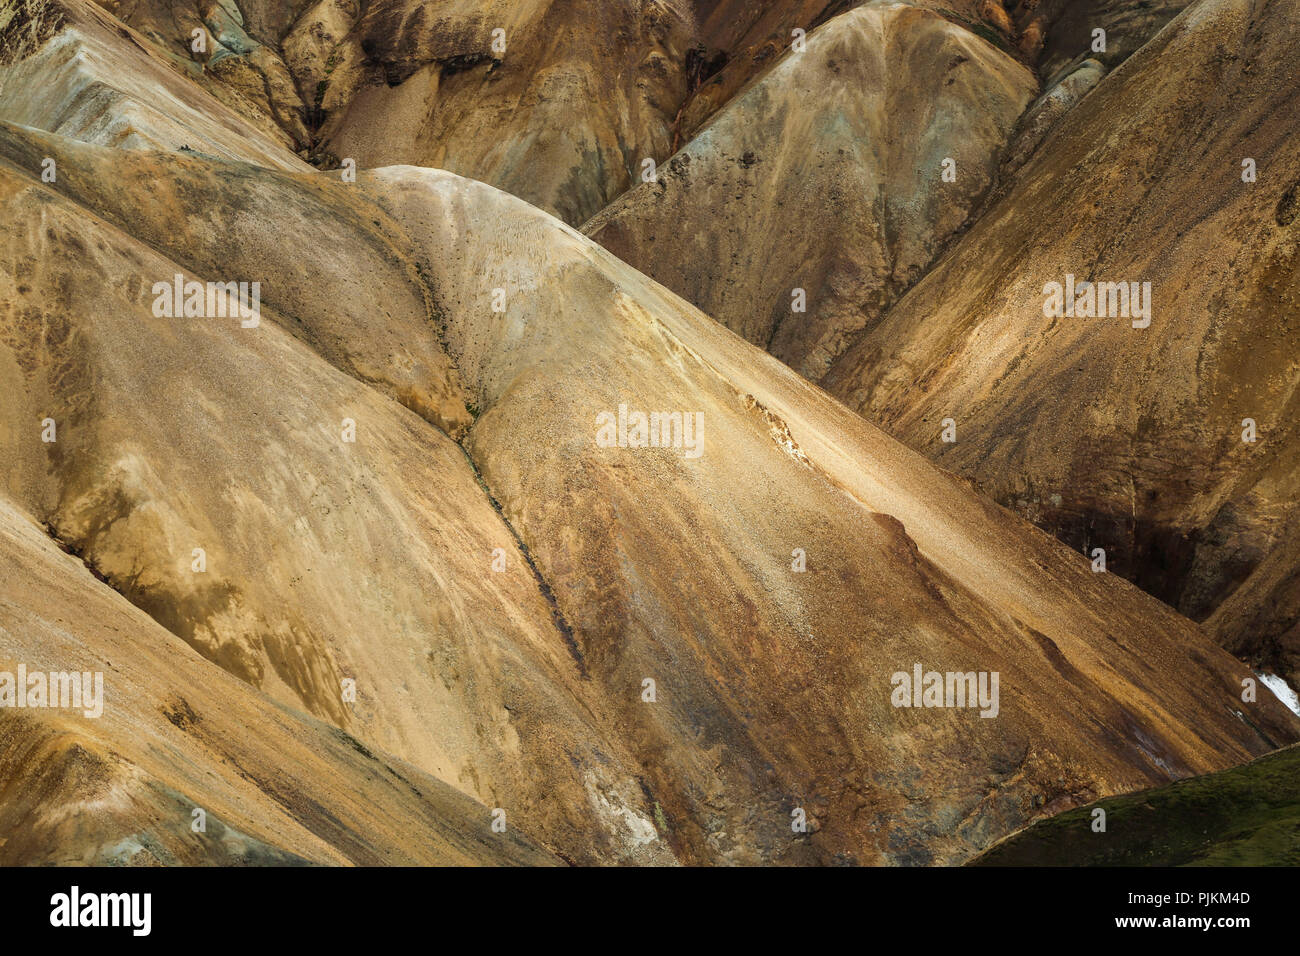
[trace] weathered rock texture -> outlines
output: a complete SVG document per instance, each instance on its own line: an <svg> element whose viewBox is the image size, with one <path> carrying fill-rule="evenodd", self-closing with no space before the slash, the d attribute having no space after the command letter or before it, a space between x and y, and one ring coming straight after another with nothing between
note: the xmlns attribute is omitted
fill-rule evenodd
<svg viewBox="0 0 1300 956"><path fill-rule="evenodd" d="M915 282L994 180L1006 139L1037 88L1027 68L967 30L932 12L905 4L873 3L842 15L809 36L805 53L791 53L731 103L658 172L658 181L639 186L585 225L584 231L621 258L815 381L860 332L872 326L905 289Z"/></svg>
<svg viewBox="0 0 1300 956"><path fill-rule="evenodd" d="M663 158L671 151L671 125L685 93L683 66L690 33L686 14L664 0L611 0L597 4L571 0L443 0L433 3L404 0L373 0L328 55L319 85L319 106L330 114L322 130L323 148L337 158L352 157L365 168L404 162L435 166L495 184L573 223L580 223L628 187L646 158ZM325 31L344 28L332 18L333 0L319 6Z"/></svg>
<svg viewBox="0 0 1300 956"><path fill-rule="evenodd" d="M1044 77L1052 76L1082 54L1094 56L1111 69L1134 53L1189 4L1191 0L1017 0L1010 5L1018 36L1018 45L1023 55L1035 62ZM1104 36L1096 35L1098 30L1104 31Z"/></svg>
<svg viewBox="0 0 1300 956"><path fill-rule="evenodd" d="M1184 617L983 497L684 300L533 204L449 171L401 165L343 176L310 171L254 117L246 121L101 10L75 8L0 70L0 161L0 668L104 671L107 697L101 719L62 709L0 710L0 816L3 862L958 863L1036 818L1101 797L1232 766L1300 737L1300 721L1269 695L1241 702L1246 668ZM685 94L672 55L691 13L659 3L556 3L337 7L198 11L232 57L247 38L340 78L331 134L378 147L393 130L425 130L429 112L391 108L388 96L436 92L444 148L573 221L621 187L625 160L661 148ZM936 157L951 122L988 144L1005 135L1036 87L1021 65L952 21L913 7L870 5L811 37L812 84L837 75L823 56L844 42L844 70L886 79L882 58L948 64L928 102L876 85L876 109L948 110L915 135L873 131L888 161L871 175L910 183L892 164ZM999 674L998 710L896 707L895 673L925 670ZM882 189L878 196L895 273L931 255L940 230L891 207L932 201ZM1020 174L1044 168L1117 80L1155 84L1122 115L1139 115L1164 87L1135 60L1115 71L1058 124ZM681 415L695 427L656 447L601 442L600 421L620 409ZM258 282L256 322L193 299L197 315L163 307L176 278L199 283ZM1268 164L1286 155L1282 131L1237 130ZM291 40L302 26L334 50L359 50L331 66ZM1294 203L1259 186L1252 203L1274 198L1277 229L1288 229ZM750 88L781 103L784 62ZM480 56L500 17L508 48L499 64ZM1284 291L1289 233L1268 233ZM73 51L60 81L40 86L62 43ZM189 828L195 805L211 814L206 839ZM875 130L852 105L847 78L839 108ZM1253 368L1281 376L1283 358L1260 361Z"/></svg>
<svg viewBox="0 0 1300 956"><path fill-rule="evenodd" d="M677 132L687 140L720 108L731 101L747 83L777 63L790 50L799 29L805 37L830 19L861 5L863 0L713 0L691 0L696 22L696 41L689 54L686 73L691 93L683 107ZM922 0L912 5L932 9L1011 52L1015 31L1013 22L999 0Z"/></svg>
<svg viewBox="0 0 1300 956"><path fill-rule="evenodd" d="M0 717L0 861L5 865L294 865L303 863L377 865L553 864L560 862L515 833L493 833L490 809L414 767L372 751L344 731L285 708L199 656L99 580L75 557L60 551L43 531L5 500L0 502L0 670L101 672L104 696L102 716L87 719L84 710L5 709Z"/></svg>
<svg viewBox="0 0 1300 956"><path fill-rule="evenodd" d="M1295 135L1300 54L1291 39L1295 10L1287 4L1205 0L1190 8L1121 68L1108 76L1051 132L1002 197L882 322L863 336L824 380L832 392L944 466L976 479L986 492L1081 550L1106 549L1109 570L1124 574L1189 616L1207 621L1218 639L1252 662L1300 678L1300 632L1296 625L1297 384L1300 380L1297 245L1300 146ZM1046 282L1064 283L1066 274L1097 282L1151 282L1151 326L1135 329L1130 318L1045 318ZM939 440L944 417L956 420L957 442ZM1259 440L1243 442L1244 419L1254 420ZM1258 169L1257 182L1242 181L1247 159Z"/></svg>
<svg viewBox="0 0 1300 956"><path fill-rule="evenodd" d="M87 0L0 0L0 118L97 144L132 149L191 150L216 157L236 159L284 169L308 168L289 150L290 142L278 129L232 110L176 68L173 58Z"/></svg>

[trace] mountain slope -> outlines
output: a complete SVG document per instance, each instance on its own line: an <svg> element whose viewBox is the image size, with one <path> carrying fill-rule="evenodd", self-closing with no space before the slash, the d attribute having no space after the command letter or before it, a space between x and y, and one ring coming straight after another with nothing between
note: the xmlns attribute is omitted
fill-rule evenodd
<svg viewBox="0 0 1300 956"><path fill-rule="evenodd" d="M721 327L551 218L490 188L435 171L389 170L351 184L165 154L132 156L178 187L147 214L120 201L146 167L119 178L98 150L11 128L4 205L9 276L5 375L19 401L4 422L10 494L108 582L210 659L288 705L310 711L510 814L526 832L574 860L918 862L958 860L1049 808L1227 765L1297 735L1296 721L1273 702L1260 702L1248 726L1227 711L1240 668L1174 615L983 502ZM148 224L183 195L200 204L213 194L263 213L263 228L297 230L327 209L341 212L355 253L388 248L395 274L423 282L476 417L460 449L437 427L321 361L298 317L342 331L351 302L322 295L268 251L219 279L259 276L267 293L260 324L153 316L151 284L212 253ZM918 662L937 669L999 670L1003 689L999 718L891 707L891 675ZM702 413L702 454L596 446L594 416L621 403ZM58 146L79 175L55 183L67 200L30 180L30 159ZM404 328L436 351L439 331L412 306ZM113 216L170 252L131 240L97 215ZM45 446L31 424L57 420L59 441ZM795 807L809 814L811 834L790 833ZM358 704L341 703L342 678L356 679ZM356 443L339 441L344 417L356 422ZM792 549L806 550L809 571L792 571ZM193 572L192 548L204 547L208 570ZM645 677L657 680L656 703L642 701ZM493 549L503 548L506 572L492 571Z"/></svg>
<svg viewBox="0 0 1300 956"><path fill-rule="evenodd" d="M204 93L190 104L159 95L142 114L159 133L105 147L85 125L61 126L63 93L96 88L81 79L34 107L31 126L0 125L0 391L13 398L0 409L0 561L25 569L1 589L6 661L103 668L119 701L101 725L62 711L0 715L0 760L22 777L0 805L15 823L39 818L38 838L4 845L7 861L193 862L958 863L1033 820L1094 799L1228 767L1300 738L1300 722L1271 696L1241 702L1247 670L1188 620L997 506L588 238L522 199L446 171L400 165L361 173L355 182L250 145L260 122L229 129L226 153L176 152L169 129L216 129L186 118L230 112ZM601 202L619 176L596 160L538 166L574 128L606 145L659 126L678 60L668 55L687 16L662 4L553 4L481 6L454 3L242 10L247 35L262 39L330 20L311 45L281 47L294 70L343 36L363 55L334 68L339 87L378 97L437 88L481 119L518 97L529 103L505 131L465 120L475 169L510 144L500 176L522 175L550 207ZM879 26L885 46L847 44L884 78L881 49L951 52L956 112L968 119L1004 114L968 102L990 75L1033 92L1022 66L947 19L906 6L869 5L842 22ZM938 707L903 707L894 684L914 670L999 677L997 698ZM513 68L478 58L486 12L512 17L507 48L549 23ZM215 314L221 293L172 296L177 283L259 283L256 315ZM212 776L218 848L197 842L186 818ZM351 116L375 132L423 114L378 107ZM919 260L935 236L919 231L885 239ZM106 777L127 800L79 804ZM654 81L643 84L613 68L643 56ZM484 823L500 808L510 821L504 841ZM637 416L666 424L651 446ZM909 101L886 82L885 111ZM580 88L602 109L576 114ZM110 94L101 120L129 107ZM136 41L109 31L106 48ZM260 770L274 753L283 776ZM266 741L240 739L267 723Z"/></svg>
<svg viewBox="0 0 1300 956"><path fill-rule="evenodd" d="M280 42L296 18L309 4L302 0L273 2L262 0L94 0L150 42L174 68L251 123L298 152L305 152L311 144L308 106L280 51Z"/></svg>
<svg viewBox="0 0 1300 956"><path fill-rule="evenodd" d="M678 129L682 140L689 140L717 110L731 101L747 84L777 63L793 43L798 29L806 36L829 20L861 4L863 0L771 0L756 3L751 0L691 0L696 22L694 58L688 61L688 78L697 82L682 110ZM1009 45L1014 32L1012 20L999 0L920 0L915 6L926 7L968 27L998 45Z"/></svg>
<svg viewBox="0 0 1300 956"><path fill-rule="evenodd" d="M1033 60L1044 77L1050 77L1084 54L1095 57L1111 68L1135 52L1183 9L1190 5L1189 0L1039 0L1015 5L1014 16L1021 52ZM1104 30L1104 38L1096 33Z"/></svg>
<svg viewBox="0 0 1300 956"><path fill-rule="evenodd" d="M101 716L87 717L84 710L14 709L11 703L0 712L0 864L168 864L547 865L559 862L513 830L494 834L489 809L407 764L373 753L343 732L285 709L207 662L99 581L74 557L60 552L40 530L0 497L0 669L10 676L17 670L102 673Z"/></svg>
<svg viewBox="0 0 1300 956"><path fill-rule="evenodd" d="M190 149L207 155L241 160L282 169L308 168L290 151L288 138L238 114L179 72L171 60L147 40L87 0L0 0L0 109L0 119L46 130L95 144L130 149Z"/></svg>
<svg viewBox="0 0 1300 956"><path fill-rule="evenodd" d="M823 380L830 392L944 466L976 479L986 492L1081 550L1106 549L1107 565L1193 618L1207 620L1219 640L1254 664L1300 679L1300 641L1295 618L1296 387L1300 377L1297 307L1297 165L1295 12L1288 4L1201 0L1097 86L1050 134L998 201L878 326L866 332ZM1115 313L1114 317L1050 317L1049 282L1065 286L1069 275L1079 282L1150 283L1151 324ZM955 420L957 441L940 441L945 418ZM1257 169L1257 181L1243 181L1244 165Z"/></svg>
<svg viewBox="0 0 1300 956"><path fill-rule="evenodd" d="M1029 70L976 35L932 12L899 3L872 3L831 20L808 38L806 53L792 52L723 110L660 171L658 182L640 186L587 222L584 231L623 260L661 282L730 328L816 381L859 332L870 327L920 275L993 181L1005 141L1036 89Z"/></svg>
<svg viewBox="0 0 1300 956"><path fill-rule="evenodd" d="M628 187L646 158L662 158L671 151L671 124L685 92L682 68L690 33L687 16L667 0L616 0L595 4L564 0L440 0L431 4L409 0L371 0L328 55L319 83L321 108L329 114L321 130L322 148L338 158L351 157L363 168L409 162L440 167L497 185L573 223L581 222Z"/></svg>
<svg viewBox="0 0 1300 956"><path fill-rule="evenodd" d="M556 595L594 681L603 683L670 823L692 852L727 848L719 836L776 853L793 807L813 804L822 858L915 862L960 859L991 831L1092 790L1131 789L1138 777L1180 772L1239 745L1273 747L1233 717L1241 670L1181 619L1012 520L861 421L790 371L572 231L499 192L432 171L394 168L364 179L419 245L447 322L448 345L481 412L464 443ZM920 661L1001 672L1015 702L996 722L954 713L927 719L889 705L890 675ZM675 449L607 448L595 442L598 416L619 407L699 412L706 426L700 458ZM1271 740L1289 739L1295 720L1267 699ZM692 800L673 782L697 774L719 782ZM1156 713L1198 714L1191 737ZM652 707L638 697L645 678L655 679L662 703ZM792 571L791 551L805 550L809 571ZM505 313L491 311L494 288L505 290ZM1210 744L1211 725L1227 734Z"/></svg>
<svg viewBox="0 0 1300 956"><path fill-rule="evenodd" d="M153 284L190 272L10 168L3 175L5 317L0 379L13 399L2 416L7 486L16 503L125 596L216 664L289 706L311 713L489 803L508 808L538 837L578 860L618 859L623 850L650 861L619 816L593 821L588 804L597 787L620 813L623 799L643 802L633 767L581 698L576 668L547 598L459 445L415 414L329 365L287 332L302 304L282 314L264 305L258 326L244 329L238 317L210 320L156 316ZM297 286L268 258L254 280L288 297ZM196 160L149 153L158 170ZM283 184L276 175L246 166L247 177ZM41 422L56 422L55 442L43 443ZM355 680L356 701L344 700L343 680ZM491 571L498 549L510 573ZM429 328L424 349L437 349L436 332ZM88 163L80 188L94 188Z"/></svg>

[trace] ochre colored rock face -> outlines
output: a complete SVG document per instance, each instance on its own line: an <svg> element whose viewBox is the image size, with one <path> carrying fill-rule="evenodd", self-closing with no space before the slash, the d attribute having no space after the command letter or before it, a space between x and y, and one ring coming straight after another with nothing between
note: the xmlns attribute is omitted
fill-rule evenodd
<svg viewBox="0 0 1300 956"><path fill-rule="evenodd" d="M1005 141L1035 90L1034 77L1024 66L971 32L932 12L900 4L868 5L832 20L810 35L802 52L791 52L729 105L660 170L656 183L640 185L586 224L584 231L620 258L661 282L754 344L760 345L812 380L817 380L860 332L870 327L923 272L993 181Z"/></svg>
<svg viewBox="0 0 1300 956"><path fill-rule="evenodd" d="M493 834L490 809L412 765L370 749L346 731L284 708L247 684L197 656L154 620L91 575L79 559L62 552L31 520L4 501L0 510L0 669L12 675L20 666L102 676L101 715L89 720L83 710L9 709L0 723L0 765L6 785L0 820L7 837L0 849L3 865L292 865L306 863L373 865L555 864L559 861L517 833Z"/></svg>
<svg viewBox="0 0 1300 956"><path fill-rule="evenodd" d="M187 66L87 0L3 0L2 11L8 24L0 44L0 115L7 121L43 129L86 142L126 149L188 149L209 155L287 169L308 169L290 150L290 138L241 98L229 107L212 94L223 89L209 82L195 83ZM33 35L45 37L41 43L27 43Z"/></svg>
<svg viewBox="0 0 1300 956"><path fill-rule="evenodd" d="M340 70L323 79L322 106L332 112L322 129L323 149L368 167L407 163L438 167L486 181L514 193L572 223L580 223L628 187L646 159L664 158L671 148L671 125L685 90L681 65L690 35L686 18L672 3L617 0L595 4L568 0L412 2L408 0L380 0L370 4L334 53Z"/></svg>
<svg viewBox="0 0 1300 956"><path fill-rule="evenodd" d="M1296 235L1292 210L1297 181L1294 137L1297 52L1281 25L1290 14L1270 7L1279 29L1254 21L1250 4L1220 1L1187 11L1119 71L1108 76L1059 124L946 258L844 356L823 382L832 393L946 467L975 478L987 493L1081 550L1106 549L1108 566L1209 627L1222 643L1256 664L1300 678L1300 644L1295 627L1297 444L1293 397L1298 376ZM1121 316L1047 316L1047 283L1065 284L1067 275L1100 283L1150 283L1151 322ZM940 419L957 419L960 441L940 441ZM1221 63L1225 42L1234 52Z"/></svg>
<svg viewBox="0 0 1300 956"><path fill-rule="evenodd" d="M717 110L731 101L747 83L766 72L785 56L797 39L805 38L832 18L864 4L861 0L793 0L755 3L750 0L692 0L696 23L695 55L687 61L687 78L690 95L682 110L679 132L683 142L696 134ZM909 6L934 11L1011 52L1015 30L1001 0L922 0Z"/></svg>
<svg viewBox="0 0 1300 956"><path fill-rule="evenodd" d="M1057 390L1070 377L1130 359L1099 331L1085 349L1079 325L1010 325L1042 355L963 349L988 328L987 296L1006 306L1040 258L1132 266L1205 254L1211 224L1263 256L1186 288L1248 290L1232 321L1247 323L1287 294L1291 194L1271 185L1226 204L1198 196L1187 216L1089 129L1115 109L1135 156L1207 176L1212 156L1248 136L1264 170L1286 159L1286 137L1244 108L1194 156L1169 158L1162 51L1206 54L1202 31L1240 27L1233 2L1176 22L1118 71L1109 60L1080 66L1025 116L1042 90L1011 9L1000 5L491 2L147 3L102 9L75 0L0 64L0 696L0 863L435 864L948 864L964 862L1032 821L1097 799L1232 767L1300 739L1300 721L1267 691L1245 698L1252 671L1191 621L928 460L927 427L956 428L949 464L1001 491L1002 468L1078 470L1078 489L1058 480L1063 515L1087 495L1101 515L1113 470L1144 476L1165 516L1214 515L1193 566L1207 596L1232 559L1255 562L1216 615L1274 623L1299 599L1282 533L1288 461L1280 451L1211 481L1191 428L1168 470L1152 437L1195 401L1203 425L1250 400L1270 441L1285 419L1286 337L1254 351L1216 305L1200 316L1197 363L1177 335L1123 369L1156 417L1136 419L1148 445L1126 445L1131 408ZM102 677L98 705L10 708L14 673ZM1139 213L1110 238L1060 180L1078 162ZM1233 81L1271 103L1293 91L1259 65ZM47 7L34 0L0 0L7 38ZM1290 62L1275 41L1242 34L1271 69ZM1032 410L1064 423L1017 449ZM184 40L191 25L214 43L201 57ZM807 49L785 51L786 35L805 22ZM1180 223L1178 240L1143 223ZM1155 373L1181 368L1180 392ZM1018 167L999 182L1012 143Z"/></svg>

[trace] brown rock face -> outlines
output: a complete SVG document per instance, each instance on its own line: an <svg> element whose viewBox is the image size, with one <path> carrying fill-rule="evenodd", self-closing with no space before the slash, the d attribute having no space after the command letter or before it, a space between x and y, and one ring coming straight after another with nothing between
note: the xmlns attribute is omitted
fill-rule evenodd
<svg viewBox="0 0 1300 956"><path fill-rule="evenodd" d="M616 0L594 4L572 0L443 0L437 3L374 0L329 55L338 67L321 81L320 106L330 114L322 130L323 148L336 157L353 157L364 168L402 163L435 166L492 183L574 224L582 222L625 189L640 173L644 159L662 159L671 151L671 125L685 93L682 67L690 33L686 16L671 3Z"/></svg>
<svg viewBox="0 0 1300 956"><path fill-rule="evenodd" d="M693 136L718 109L732 100L747 83L778 63L796 40L796 30L806 37L829 20L862 4L862 0L795 0L791 2L754 2L750 0L691 0L697 23L696 42L687 70L691 94L682 111L678 132L685 139ZM911 5L932 10L976 31L989 40L1010 50L1015 27L1000 0L922 0Z"/></svg>
<svg viewBox="0 0 1300 956"><path fill-rule="evenodd" d="M393 398L455 438L461 436L472 420L458 373L438 339L442 320L415 267L399 253L411 242L389 221L392 238L380 230L373 206L357 201L354 191L331 189L320 174L261 179L256 169L175 155L166 161L167 176L160 176L157 154L98 150L53 137L0 129L1 148L21 168L38 169L46 156L55 160L57 167L82 171L63 180L61 190L197 274L277 275L276 283L263 283L263 303L286 312L292 333L342 370ZM136 198L147 191L151 202L141 205ZM315 250L311 265L303 256L304 249Z"/></svg>
<svg viewBox="0 0 1300 956"><path fill-rule="evenodd" d="M861 0L801 0L791 3L756 3L751 0L693 0L697 29L687 71L690 96L683 106L677 132L682 141L689 140L718 109L732 100L744 85L776 64L789 51L799 29L805 36L827 20L858 5Z"/></svg>
<svg viewBox="0 0 1300 956"><path fill-rule="evenodd" d="M60 551L41 530L6 501L0 501L0 669L12 676L20 664L31 673L53 671L88 677L79 709L5 708L0 724L0 825L7 836L0 846L3 865L297 865L306 863L374 865L550 865L560 862L516 833L493 834L490 809L411 765L374 753L346 732L283 707L194 653L163 628L95 578L79 560Z"/></svg>
<svg viewBox="0 0 1300 956"><path fill-rule="evenodd" d="M903 4L875 3L835 18L808 37L806 52L792 52L724 109L658 173L658 181L640 186L600 213L583 230L621 258L815 381L857 335L872 326L905 289L915 282L993 181L1004 143L1036 88L1030 71L976 35L934 13Z"/></svg>
<svg viewBox="0 0 1300 956"><path fill-rule="evenodd" d="M134 29L162 52L171 65L212 93L215 97L295 149L304 149L311 143L306 106L278 50L279 40L302 6L303 2L271 3L260 0L122 0L94 0Z"/></svg>
<svg viewBox="0 0 1300 956"><path fill-rule="evenodd" d="M570 860L947 862L961 859L1049 807L1233 763L1296 734L1296 723L1271 699L1251 711L1253 729L1223 708L1243 669L1171 612L988 505L663 289L524 202L445 173L398 168L352 184L180 157L140 156L180 196L226 196L232 208L257 209L286 237L320 204L354 232L340 255L394 248L393 298L414 274L446 321L441 333L478 416L461 447L346 369L349 342L315 353L320 328L346 329L344 291L322 296L268 251L240 262L267 290L260 325L158 316L155 282L191 272L164 250L174 240L199 264L204 242L152 233L149 214L127 218L114 193L137 190L97 148L64 144L65 198L35 183L25 169L60 143L10 129L4 206L10 335L5 344L6 391L23 397L4 422L12 499L113 587L213 663L293 708L308 712L506 812L525 833ZM1000 673L999 717L963 710L923 713L891 704L891 676L921 662L926 669ZM621 404L699 415L694 444L654 450L600 445L596 416ZM411 305L405 333L442 349ZM47 446L29 424L61 422L58 441ZM812 833L791 839L792 810L808 813ZM356 680L357 703L340 702L342 679ZM318 258L323 276L357 270ZM203 548L206 570L194 572L193 548ZM127 224L160 248L125 236Z"/></svg>
<svg viewBox="0 0 1300 956"><path fill-rule="evenodd" d="M1047 133L992 212L963 235L1037 82L1000 44L1011 20L998 3L944 13L893 3L798 14L828 21L718 113L677 159L605 216L645 249L675 229L678 268L708 298L707 268L757 301L803 283L810 307L797 324L770 308L748 317L723 295L714 307L744 338L547 211L578 223L638 176L642 158L666 158L694 82L687 52L700 30L734 49L787 26L769 5L647 2L164 4L114 8L139 30L83 3L0 59L0 573L0 830L0 863L914 864L962 862L1033 820L1102 797L1225 768L1300 738L1300 721L1269 694L1242 701L1248 670L1189 619L1074 552L887 434L763 349L852 386L845 394L895 428L913 411L866 364L885 324L928 363L914 379L916 415L936 411L935 381L975 402L957 372L902 317L970 246L1007 268L969 274L985 292L1038 255L1097 234L1055 164L1106 160L1098 182L1131 202L1142 254L1197 257L1209 222L1267 257L1230 260L1257 313L1288 296L1294 192L1257 183L1242 209L1201 199L1173 246L1141 230L1145 215L1177 222L1173 197L1092 132L1108 89L1137 161L1197 172L1230 142L1248 142L1265 170L1288 161L1285 131L1263 125L1230 96L1290 92L1270 71L1289 60L1230 3L1190 11L1152 48L1221 59L1203 31L1258 52L1221 89L1235 128L1205 132L1205 149L1167 158L1157 146L1178 139L1154 112L1178 87L1140 55L1030 133ZM1237 399L1258 405L1264 456L1224 485L1214 528L1241 549L1287 534L1264 521L1295 471L1271 443L1285 423L1286 337L1262 349L1216 310L1200 324L1209 394L1166 388L1153 372L1187 359L1171 346L1148 357L1158 423L1177 399L1240 416ZM1220 611L1279 622L1297 602L1289 550L1275 547ZM9 676L22 670L104 675L103 713L59 704L14 710ZM928 312L956 357L960 346L975 305L947 286ZM220 44L197 74L164 48L194 16ZM1022 188L1035 215L1015 247L987 251L983 229L1018 221L1005 203ZM1058 357L989 412L1038 396L1075 412L1050 384L1070 374ZM315 172L296 155L295 115L320 147L363 168ZM982 458L995 468L1017 436L992 423ZM1091 450L1128 435L1120 394ZM885 307L952 241L952 253L886 316ZM443 163L520 193L423 165L365 166L395 158ZM1041 234L1046 196L1076 216ZM1083 472L1061 428L1039 440ZM1142 462L1162 454L1145 419ZM272 77L286 68L305 110ZM959 443L980 434L958 413ZM986 43L968 20L997 24ZM1228 288L1215 276L1188 294Z"/></svg>
<svg viewBox="0 0 1300 956"><path fill-rule="evenodd" d="M672 151L674 122L685 97L685 60L693 35L690 12L667 0L625 0L596 4L567 0L442 0L432 3L403 0L323 0L281 5L248 0L142 0L134 4L107 0L103 5L139 32L128 33L135 48L114 55L149 59L151 72L169 71L200 86L265 136L326 166L350 159L362 167L408 162L442 167L507 189L575 224L585 220L639 178L644 159L661 160ZM79 25L106 18L85 0L4 0L8 4L67 9ZM169 141L151 144L170 149L183 144L215 156L227 153L202 142ZM79 50L92 41L80 30L69 34L62 44ZM135 89L172 81L151 75ZM23 79L50 70L42 60ZM194 31L202 34L202 50L195 49ZM114 84L103 70L95 82ZM84 99L87 79L75 84Z"/></svg>
<svg viewBox="0 0 1300 956"><path fill-rule="evenodd" d="M963 858L962 844L1006 823L1036 801L1068 803L1093 785L1066 767L1091 766L1144 720L1131 711L1147 665L1125 662L1138 628L1146 628L1142 659L1160 669L1176 665L1182 640L1208 654L1191 628L1170 635L1169 652L1154 650L1173 613L1139 622L1108 617L1138 595L1038 534L1008 527L1004 515L857 420L790 371L611 257L512 198L428 171L394 170L374 175L386 191L380 201L421 243L448 322L448 344L482 410L465 444L558 597L594 683L601 685L646 765L647 778L690 859L847 859L917 863ZM883 684L902 668L885 661L969 660L1035 685L1016 701L1022 721L911 722L915 713L885 704ZM698 459L667 449L602 448L590 430L619 406L695 410L707 424ZM814 856L785 845L790 809L812 805L820 828ZM974 764L999 793L974 793L955 768ZM673 788L671 781L700 774L704 806ZM1181 760L1161 744L1137 759L1156 768ZM968 820L925 837L911 828L921 819ZM652 706L630 693L654 678L660 701ZM507 317L492 317L493 287L507 289ZM789 558L796 548L818 568L798 573ZM915 788L897 776L904 766L916 769ZM683 738L696 739L703 751L683 752ZM468 224L501 222L499 235ZM1115 702L1095 713L1094 693Z"/></svg>
<svg viewBox="0 0 1300 956"><path fill-rule="evenodd" d="M1020 51L1035 63L1043 76L1050 77L1082 55L1093 56L1111 69L1136 51L1185 8L1191 5L1190 0L1019 0L1009 5L1018 30Z"/></svg>
<svg viewBox="0 0 1300 956"><path fill-rule="evenodd" d="M1090 92L1105 75L1105 67L1098 61L1089 57L1073 67L1066 69L1060 79L1050 85L1022 115L1008 149L1001 171L1004 178L1024 165L1051 129Z"/></svg>
<svg viewBox="0 0 1300 956"><path fill-rule="evenodd" d="M131 149L191 150L208 155L286 169L308 169L291 151L291 140L244 100L231 101L243 114L217 99L213 84L192 82L190 72L170 54L86 0L0 0L0 19L8 24L0 31L0 118L95 144ZM40 36L39 43L23 42Z"/></svg>
<svg viewBox="0 0 1300 956"><path fill-rule="evenodd" d="M937 267L845 355L824 381L833 393L944 465L974 478L994 497L1080 549L1105 548L1109 566L1196 619L1206 619L1220 640L1254 662L1300 677L1295 611L1296 387L1298 378L1295 143L1296 47L1288 40L1288 9L1221 0L1197 4L1082 101L1046 139L1001 197ZM1103 317L1048 316L1049 283L1065 284L1069 274L1078 282L1150 283L1150 326L1120 315L1120 289L1104 288ZM957 442L940 441L941 419L956 420Z"/></svg>

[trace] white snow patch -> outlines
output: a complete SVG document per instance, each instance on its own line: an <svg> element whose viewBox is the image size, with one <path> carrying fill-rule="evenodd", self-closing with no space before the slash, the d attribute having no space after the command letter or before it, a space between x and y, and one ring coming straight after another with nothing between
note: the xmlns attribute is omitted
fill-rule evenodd
<svg viewBox="0 0 1300 956"><path fill-rule="evenodd" d="M1283 678L1273 674L1257 671L1257 675L1264 684L1279 700L1293 712L1300 716L1300 695L1287 684Z"/></svg>

